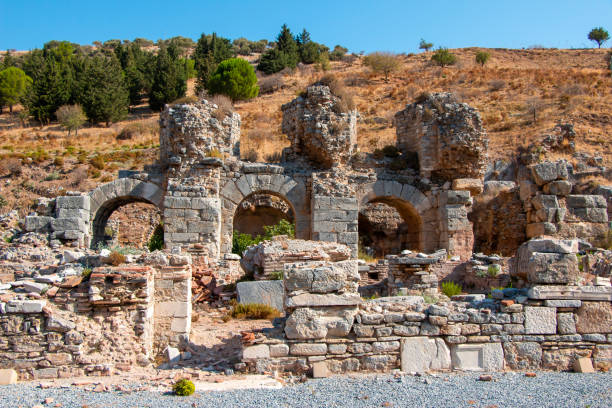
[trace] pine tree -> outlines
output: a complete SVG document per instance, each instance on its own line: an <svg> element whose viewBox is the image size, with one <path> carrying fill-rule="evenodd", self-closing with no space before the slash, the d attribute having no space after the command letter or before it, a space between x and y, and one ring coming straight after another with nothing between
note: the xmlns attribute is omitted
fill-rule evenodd
<svg viewBox="0 0 612 408"><path fill-rule="evenodd" d="M82 105L86 115L94 123L105 122L107 126L112 122L118 121L122 119L126 116L129 103L129 96L124 84L123 73L119 62L114 55L110 57L98 55L87 61L85 70L79 81L79 95L78 102Z"/></svg>
<svg viewBox="0 0 612 408"><path fill-rule="evenodd" d="M222 37L218 37L215 32L210 36L202 34L196 45L193 55L195 71L197 71L196 92L199 93L205 89L211 74L215 71L219 63L235 56L235 52L230 40Z"/></svg>
<svg viewBox="0 0 612 408"><path fill-rule="evenodd" d="M244 100L253 98L257 96L259 89L257 85L257 78L252 67L246 60L238 58L232 58L221 62L210 78L207 89L213 94L223 94L229 97L234 101L243 99Z"/></svg>
<svg viewBox="0 0 612 408"><path fill-rule="evenodd" d="M294 68L299 60L299 53L298 46L289 28L285 24L281 27L281 31L277 38L277 46L278 50L285 54L287 59L286 58L289 67ZM307 39L309 40L309 34Z"/></svg>
<svg viewBox="0 0 612 408"><path fill-rule="evenodd" d="M257 69L267 74L277 73L286 67L295 68L300 58L298 44L286 24L281 27L281 31L277 37L276 48L269 49L261 57ZM305 36L303 40L299 35L300 42L304 40L310 41L310 35L306 32L307 36ZM305 29L302 34L304 34Z"/></svg>
<svg viewBox="0 0 612 408"><path fill-rule="evenodd" d="M162 47L157 55L153 81L149 95L149 104L152 109L158 111L163 109L164 105L184 96L187 90L185 74L179 60L173 60L170 56L166 47Z"/></svg>
<svg viewBox="0 0 612 408"><path fill-rule="evenodd" d="M32 84L32 79L25 74L21 69L14 67L10 67L0 71L0 105L8 105L11 113L13 112L13 105L14 105L22 101L28 89Z"/></svg>

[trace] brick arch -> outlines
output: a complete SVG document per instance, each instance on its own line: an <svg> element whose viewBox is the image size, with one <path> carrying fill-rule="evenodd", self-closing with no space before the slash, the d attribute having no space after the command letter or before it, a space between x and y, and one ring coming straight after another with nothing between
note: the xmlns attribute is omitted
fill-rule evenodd
<svg viewBox="0 0 612 408"><path fill-rule="evenodd" d="M104 228L111 214L118 208L126 204L137 202L143 202L151 204L162 210L164 192L158 185L148 182L127 178L121 178L109 183L104 184L98 187L89 193L90 201L90 224L92 240L91 245L94 246L104 237Z"/></svg>
<svg viewBox="0 0 612 408"><path fill-rule="evenodd" d="M408 214L416 220L418 225L419 245L419 250L430 252L438 249L439 241L439 232L436 223L436 210L430 199L414 186L396 181L386 180L379 180L375 182L360 186L357 191L357 197L360 210L370 203L381 202L395 207L401 213ZM404 219L406 215L402 215Z"/></svg>
<svg viewBox="0 0 612 408"><path fill-rule="evenodd" d="M222 203L221 250L222 254L231 252L234 216L239 205L243 200L253 194L267 194L274 195L283 199L291 206L295 218L297 238L308 239L310 235L309 201L306 197L306 187L302 181L282 174L246 174L234 181L229 179L221 189L220 196Z"/></svg>

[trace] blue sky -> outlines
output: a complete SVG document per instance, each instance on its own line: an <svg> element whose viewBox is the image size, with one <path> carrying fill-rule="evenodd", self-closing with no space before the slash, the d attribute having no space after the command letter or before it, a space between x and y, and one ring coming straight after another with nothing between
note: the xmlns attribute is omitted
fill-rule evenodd
<svg viewBox="0 0 612 408"><path fill-rule="evenodd" d="M264 39L273 40L284 22L295 32L307 28L313 40L331 46L341 44L353 52L383 50L398 52L415 52L422 37L438 46L453 48L474 46L512 48L522 48L537 44L556 48L592 47L586 36L591 27L602 26L612 33L612 0L453 0L373 0L242 1L122 0L80 1L68 0L40 0L20 1L0 0L0 50L9 49L25 50L40 47L49 40L65 40L87 45L97 40L146 38L154 40L180 35L197 39L202 32L218 34L233 39L242 36L253 40Z"/></svg>

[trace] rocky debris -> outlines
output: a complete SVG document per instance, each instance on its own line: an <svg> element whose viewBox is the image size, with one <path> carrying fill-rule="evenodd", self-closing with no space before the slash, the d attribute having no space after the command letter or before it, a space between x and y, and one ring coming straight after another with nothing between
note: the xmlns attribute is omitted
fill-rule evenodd
<svg viewBox="0 0 612 408"><path fill-rule="evenodd" d="M415 103L407 105L406 109L397 113L395 119L398 147L403 152L418 152L421 175L449 180L460 178L483 178L486 168L488 139L479 114L475 109L464 103L459 103L451 93L423 94Z"/></svg>
<svg viewBox="0 0 612 408"><path fill-rule="evenodd" d="M244 253L240 262L242 267L247 274L252 274L257 280L269 280L272 273L283 271L284 265L298 261L326 261L335 262L345 260L351 258L351 250L345 245L332 242L318 241L312 241L296 239L289 239L285 236L277 236L272 239L250 247Z"/></svg>
<svg viewBox="0 0 612 408"><path fill-rule="evenodd" d="M303 95L280 107L283 113L282 130L288 137L291 144L290 148L285 152L286 158L304 156L308 158L314 165L326 168L334 167L348 162L354 151L357 141L356 127L357 115L357 110L344 109L342 99L332 93L329 87L324 85L314 85L308 87Z"/></svg>

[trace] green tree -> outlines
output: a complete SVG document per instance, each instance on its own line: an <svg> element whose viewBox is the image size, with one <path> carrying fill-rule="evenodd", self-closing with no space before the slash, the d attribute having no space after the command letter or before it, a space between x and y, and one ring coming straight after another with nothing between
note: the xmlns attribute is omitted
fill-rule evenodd
<svg viewBox="0 0 612 408"><path fill-rule="evenodd" d="M32 84L32 79L28 76L21 69L14 67L10 67L0 71L0 105L8 105L11 113L12 113L14 105L22 101Z"/></svg>
<svg viewBox="0 0 612 408"><path fill-rule="evenodd" d="M337 44L329 55L329 59L333 61L340 61L348 51L348 49Z"/></svg>
<svg viewBox="0 0 612 408"><path fill-rule="evenodd" d="M229 39L217 36L215 32L209 36L202 34L197 43L192 57L194 61L194 67L197 72L196 91L198 93L202 92L206 87L211 75L216 69L219 63L224 60L231 58L235 56L235 51Z"/></svg>
<svg viewBox="0 0 612 408"><path fill-rule="evenodd" d="M370 67L374 72L379 73L383 73L385 77L385 81L387 81L390 74L395 71L400 67L400 62L399 58L396 54L389 52L375 52L367 55L364 59L364 65Z"/></svg>
<svg viewBox="0 0 612 408"><path fill-rule="evenodd" d="M257 69L267 74L270 74L278 72L287 67L295 68L300 58L298 45L289 28L285 24L281 27L281 31L277 37L276 43L276 47L265 52L262 56L258 65Z"/></svg>
<svg viewBox="0 0 612 408"><path fill-rule="evenodd" d="M448 48L439 48L434 54L431 58L436 64L443 67L456 64L457 59L455 55L449 52Z"/></svg>
<svg viewBox="0 0 612 408"><path fill-rule="evenodd" d="M151 108L156 111L162 110L165 104L185 96L187 88L185 75L183 67L180 63L180 60L174 60L166 47L162 47L157 55L155 69L153 77L153 82L149 96L149 104Z"/></svg>
<svg viewBox="0 0 612 408"><path fill-rule="evenodd" d="M483 51L479 51L475 56L475 61L480 64L483 68L490 58L490 53Z"/></svg>
<svg viewBox="0 0 612 408"><path fill-rule="evenodd" d="M320 45L316 43L311 40L309 32L305 29L303 29L302 33L297 36L296 41L301 62L307 64L311 64L318 61L320 54Z"/></svg>
<svg viewBox="0 0 612 408"><path fill-rule="evenodd" d="M601 48L601 45L610 39L610 36L608 32L602 27L596 27L591 30L588 35L588 39L597 43L598 44L598 48Z"/></svg>
<svg viewBox="0 0 612 408"><path fill-rule="evenodd" d="M126 89L120 63L114 55L109 57L101 55L97 55L87 60L84 72L79 81L79 94L78 101L82 106L88 118L94 123L105 122L108 127L111 122L116 122L124 118L127 114L129 103L129 93Z"/></svg>
<svg viewBox="0 0 612 408"><path fill-rule="evenodd" d="M78 129L86 122L87 118L84 113L80 105L76 104L74 105L64 105L60 107L56 113L57 120L68 132L69 137L71 132L73 129L75 132L75 136L78 136Z"/></svg>
<svg viewBox="0 0 612 408"><path fill-rule="evenodd" d="M230 97L233 101L250 99L257 96L259 89L257 82L257 78L252 67L247 61L240 58L231 58L220 63L215 71L211 76L207 88L211 94L222 94Z"/></svg>
<svg viewBox="0 0 612 408"><path fill-rule="evenodd" d="M11 55L11 53L7 50L2 60L2 65L0 66L3 70L4 69L11 67L17 66L17 62L15 58Z"/></svg>
<svg viewBox="0 0 612 408"><path fill-rule="evenodd" d="M421 39L419 45L419 49L423 49L426 52L433 47L433 45L435 44L426 42L424 39Z"/></svg>

